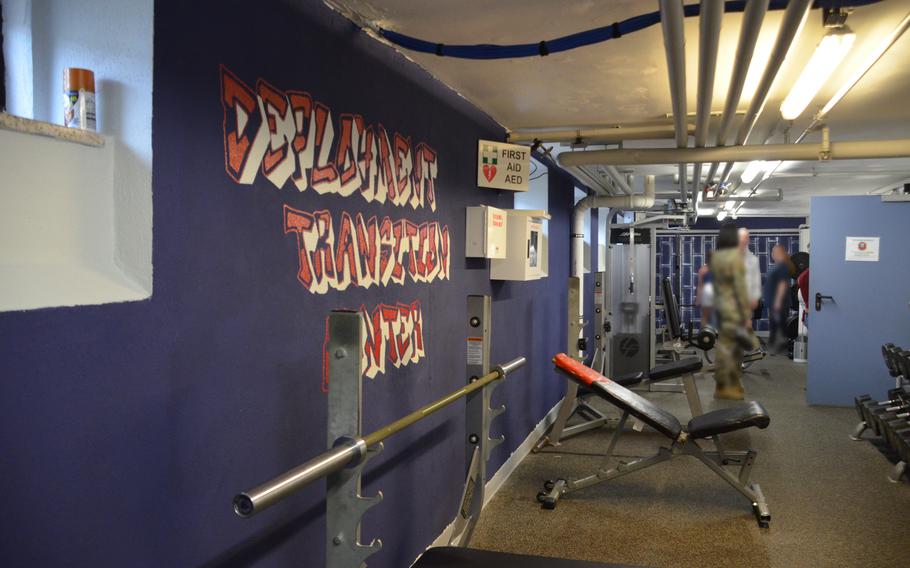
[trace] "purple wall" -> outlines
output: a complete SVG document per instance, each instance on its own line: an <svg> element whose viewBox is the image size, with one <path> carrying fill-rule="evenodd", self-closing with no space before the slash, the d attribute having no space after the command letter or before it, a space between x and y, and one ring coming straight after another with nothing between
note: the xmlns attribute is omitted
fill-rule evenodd
<svg viewBox="0 0 910 568"><path fill-rule="evenodd" d="M466 294L494 295L493 360L527 355L531 363L496 392L509 409L493 426L508 439L491 457L494 471L560 397L564 386L551 370L550 356L564 349L569 222L574 183L565 173L550 169L550 277L531 283L490 282L486 261L464 260L464 207L484 203L511 208L512 194L476 189L474 169L477 138L502 139L504 132L496 123L403 58L368 37L316 0L292 3L221 2L216 10L191 3L156 2L153 141L154 147L154 296L145 302L1 314L0 444L6 457L0 472L6 509L0 524L8 566L321 566L323 555L324 486L317 484L257 518L242 521L231 512L231 495L290 467L324 449L326 408L320 371L325 317L331 308L419 301L423 309L426 358L365 381L365 429L369 430L464 384L463 318ZM226 173L220 64L252 87L260 77L279 90L303 89L332 108L333 121L345 112L430 145L438 156L437 209L397 207L273 185L260 174L251 185L238 185ZM447 281L311 294L297 280L298 261L295 234L284 234L283 206L309 211L330 209L336 224L340 211L444 223L450 231L451 273ZM406 566L454 518L463 480L463 406L457 404L389 441L365 474L365 495L381 489L387 499L365 516L364 540L381 536L385 548L369 560L372 568Z"/></svg>

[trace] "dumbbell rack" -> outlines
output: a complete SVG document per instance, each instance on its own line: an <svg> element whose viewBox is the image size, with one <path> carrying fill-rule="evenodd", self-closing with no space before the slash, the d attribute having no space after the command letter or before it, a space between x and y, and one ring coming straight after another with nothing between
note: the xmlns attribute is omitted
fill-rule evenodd
<svg viewBox="0 0 910 568"><path fill-rule="evenodd" d="M905 378L910 377L910 352L896 347L892 344L885 344L882 348L882 353L891 376L895 378L896 387L889 390L887 400L877 401L868 395L863 395L855 399L855 405L860 421L850 438L857 441L864 439L862 434L871 429L888 447L897 456L898 462L892 467L888 480L897 483L910 472L910 396L910 386Z"/></svg>

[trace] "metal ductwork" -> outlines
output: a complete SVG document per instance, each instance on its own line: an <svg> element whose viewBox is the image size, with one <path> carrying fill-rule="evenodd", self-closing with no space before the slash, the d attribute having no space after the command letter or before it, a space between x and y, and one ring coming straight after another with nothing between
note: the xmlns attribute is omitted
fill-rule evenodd
<svg viewBox="0 0 910 568"><path fill-rule="evenodd" d="M654 205L656 188L654 175L645 176L644 193L620 196L589 196L582 199L576 204L573 211L572 232L572 270L571 275L580 277L583 273L584 261L584 215L589 209L598 208L604 208L628 210L648 210Z"/></svg>

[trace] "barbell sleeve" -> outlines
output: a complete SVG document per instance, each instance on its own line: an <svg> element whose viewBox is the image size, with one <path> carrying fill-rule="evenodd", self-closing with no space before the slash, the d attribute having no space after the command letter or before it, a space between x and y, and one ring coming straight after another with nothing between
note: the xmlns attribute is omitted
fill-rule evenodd
<svg viewBox="0 0 910 568"><path fill-rule="evenodd" d="M515 359L504 364L498 366L494 368L495 371L499 371L502 375L504 377L515 370L525 365L527 361L525 357L519 357Z"/></svg>
<svg viewBox="0 0 910 568"><path fill-rule="evenodd" d="M235 513L240 516L246 518L254 515L289 496L310 483L343 469L349 464L359 461L365 453L366 449L362 439L345 438L341 444L298 466L256 487L235 496L233 502Z"/></svg>

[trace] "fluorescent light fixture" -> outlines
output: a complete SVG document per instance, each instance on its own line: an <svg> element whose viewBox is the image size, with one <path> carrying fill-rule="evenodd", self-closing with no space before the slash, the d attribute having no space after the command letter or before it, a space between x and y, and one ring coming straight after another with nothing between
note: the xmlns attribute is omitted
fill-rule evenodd
<svg viewBox="0 0 910 568"><path fill-rule="evenodd" d="M728 213L726 210L722 210L717 213L717 217L716 217L718 221L722 221L726 219Z"/></svg>
<svg viewBox="0 0 910 568"><path fill-rule="evenodd" d="M741 181L744 183L751 183L761 171L765 170L766 166L766 162L758 160L749 162L741 175Z"/></svg>
<svg viewBox="0 0 910 568"><path fill-rule="evenodd" d="M727 200L724 205L724 209L727 211L732 211L735 207L736 202L733 200Z"/></svg>
<svg viewBox="0 0 910 568"><path fill-rule="evenodd" d="M819 116L826 116L840 101L863 77L869 70L910 26L910 13L908 13L899 24L877 47L874 51L870 53L864 61L862 66L859 67L820 111Z"/></svg>
<svg viewBox="0 0 910 568"><path fill-rule="evenodd" d="M786 120L793 120L799 117L850 50L855 40L855 34L845 27L833 30L823 37L812 56L780 107L781 116Z"/></svg>

